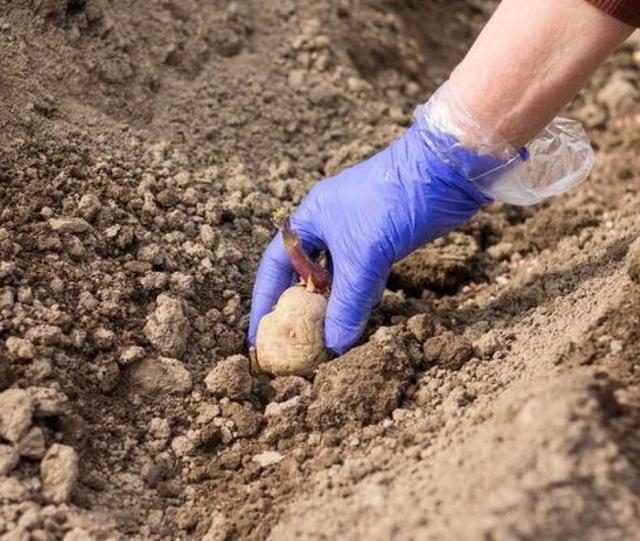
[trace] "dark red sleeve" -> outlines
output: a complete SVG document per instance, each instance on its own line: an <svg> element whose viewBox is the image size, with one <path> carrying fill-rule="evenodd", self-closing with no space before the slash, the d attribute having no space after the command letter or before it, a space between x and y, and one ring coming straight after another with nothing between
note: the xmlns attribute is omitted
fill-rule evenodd
<svg viewBox="0 0 640 541"><path fill-rule="evenodd" d="M640 0L587 0L588 2L597 7L606 13L631 26L640 27Z"/></svg>

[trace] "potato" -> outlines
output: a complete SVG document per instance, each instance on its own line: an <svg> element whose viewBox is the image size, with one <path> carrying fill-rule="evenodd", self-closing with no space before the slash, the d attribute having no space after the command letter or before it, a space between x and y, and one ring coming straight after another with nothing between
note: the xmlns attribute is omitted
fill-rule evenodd
<svg viewBox="0 0 640 541"><path fill-rule="evenodd" d="M297 285L288 289L282 294L273 311L262 318L258 328L256 343L256 360L260 369L273 375L308 375L314 371L317 366L328 358L328 352L324 346L324 320L328 301L324 295L312 292L303 285Z"/></svg>

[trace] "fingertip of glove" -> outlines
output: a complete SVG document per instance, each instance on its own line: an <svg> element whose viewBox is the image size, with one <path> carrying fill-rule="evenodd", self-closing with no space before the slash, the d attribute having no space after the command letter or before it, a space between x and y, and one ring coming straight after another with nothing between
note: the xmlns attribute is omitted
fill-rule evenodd
<svg viewBox="0 0 640 541"><path fill-rule="evenodd" d="M327 318L325 325L325 344L327 348L339 355L343 354L351 348L359 339L364 329L365 324L361 324L355 325L342 322Z"/></svg>
<svg viewBox="0 0 640 541"><path fill-rule="evenodd" d="M257 333L257 324L250 324L250 326L248 330L245 338L245 342L250 346L254 346L256 345Z"/></svg>

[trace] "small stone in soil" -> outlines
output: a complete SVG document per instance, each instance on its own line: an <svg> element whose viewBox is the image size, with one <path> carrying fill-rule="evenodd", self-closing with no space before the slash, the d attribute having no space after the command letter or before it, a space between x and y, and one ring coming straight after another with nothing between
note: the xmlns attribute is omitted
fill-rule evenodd
<svg viewBox="0 0 640 541"><path fill-rule="evenodd" d="M78 207L78 211L81 216L88 221L92 221L100 210L101 208L101 203L97 196L90 194L85 194L80 200Z"/></svg>
<svg viewBox="0 0 640 541"><path fill-rule="evenodd" d="M127 365L131 364L140 360L144 357L145 353L144 347L136 346L130 346L121 351L118 361L120 365Z"/></svg>
<svg viewBox="0 0 640 541"><path fill-rule="evenodd" d="M13 446L2 444L0 444L0 476L4 476L10 473L17 465L19 461L19 454Z"/></svg>
<svg viewBox="0 0 640 541"><path fill-rule="evenodd" d="M33 427L20 441L17 446L17 450L21 456L33 459L39 459L44 456L46 449L46 443L44 431L39 427Z"/></svg>
<svg viewBox="0 0 640 541"><path fill-rule="evenodd" d="M49 224L52 230L61 233L83 233L90 229L90 224L85 220L81 218L64 217L62 218L52 218L49 220Z"/></svg>
<svg viewBox="0 0 640 541"><path fill-rule="evenodd" d="M257 454L252 457L252 460L260 466L260 467L264 468L278 463L284 459L283 455L276 451L264 451L264 452Z"/></svg>
<svg viewBox="0 0 640 541"><path fill-rule="evenodd" d="M0 434L4 439L16 444L26 433L31 424L33 412L33 402L31 396L26 390L20 389L8 389L0 394Z"/></svg>
<svg viewBox="0 0 640 541"><path fill-rule="evenodd" d="M62 503L66 502L70 499L78 477L78 457L76 452L72 447L55 443L51 446L44 457L41 463L42 492L44 497L55 503Z"/></svg>

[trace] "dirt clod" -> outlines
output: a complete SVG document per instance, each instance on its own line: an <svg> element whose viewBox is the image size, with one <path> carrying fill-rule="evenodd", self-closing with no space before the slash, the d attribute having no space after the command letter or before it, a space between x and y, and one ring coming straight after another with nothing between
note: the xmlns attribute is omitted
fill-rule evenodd
<svg viewBox="0 0 640 541"><path fill-rule="evenodd" d="M226 396L232 400L243 400L249 398L252 391L253 379L250 373L250 364L247 357L240 355L233 355L219 362L208 374L205 379L206 388L215 396L220 397Z"/></svg>
<svg viewBox="0 0 640 541"><path fill-rule="evenodd" d="M268 442L275 443L279 441L292 436L302 430L305 411L305 406L300 396L295 396L285 401L269 403L265 409L264 415L267 422L267 427L264 433L264 439Z"/></svg>
<svg viewBox="0 0 640 541"><path fill-rule="evenodd" d="M159 357L146 359L140 362L133 367L130 373L130 379L132 383L146 393L157 393L184 394L191 390L192 386L192 376L183 363L175 359L167 357Z"/></svg>
<svg viewBox="0 0 640 541"><path fill-rule="evenodd" d="M144 330L146 337L157 350L166 355L179 358L186 352L190 331L190 324L185 314L183 304L181 300L162 293L156 300L156 308L149 316Z"/></svg>
<svg viewBox="0 0 640 541"><path fill-rule="evenodd" d="M9 474L18 464L21 457L13 445L0 444L0 476L5 476Z"/></svg>
<svg viewBox="0 0 640 541"><path fill-rule="evenodd" d="M287 400L296 396L306 396L310 394L311 386L307 380L299 376L282 376L273 379L271 382L271 387L274 393L273 401L280 402Z"/></svg>
<svg viewBox="0 0 640 541"><path fill-rule="evenodd" d="M34 408L32 399L28 391L21 389L8 389L0 394L0 436L13 443L17 443L25 435L31 424L32 417Z"/></svg>
<svg viewBox="0 0 640 541"><path fill-rule="evenodd" d="M28 487L17 479L13 477L7 477L3 478L0 478L0 502L7 503L17 503L26 501L30 494Z"/></svg>
<svg viewBox="0 0 640 541"><path fill-rule="evenodd" d="M476 355L480 358L484 359L491 358L495 353L501 349L502 343L499 336L494 330L490 330L473 342L473 348Z"/></svg>
<svg viewBox="0 0 640 541"><path fill-rule="evenodd" d="M27 434L18 442L17 449L20 455L21 456L33 459L40 459L44 456L46 449L46 441L44 432L42 428L37 426L31 428Z"/></svg>
<svg viewBox="0 0 640 541"><path fill-rule="evenodd" d="M242 438L249 437L255 435L259 430L262 424L263 416L257 412L248 407L235 402L231 402L222 406L222 415L232 421L236 435Z"/></svg>
<svg viewBox="0 0 640 541"><path fill-rule="evenodd" d="M35 355L35 349L32 343L28 340L13 336L6 339L5 344L8 353L12 358L17 359L26 360L33 359Z"/></svg>
<svg viewBox="0 0 640 541"><path fill-rule="evenodd" d="M112 331L103 327L100 327L94 331L93 335L93 339L94 343L98 349L103 350L109 350L113 346L115 339L115 333Z"/></svg>
<svg viewBox="0 0 640 541"><path fill-rule="evenodd" d="M435 332L435 326L432 318L427 314L419 314L412 317L407 320L407 328L415 337L418 341L423 342L432 337Z"/></svg>
<svg viewBox="0 0 640 541"><path fill-rule="evenodd" d="M318 181L377 153L404 132L415 106L427 99L463 56L498 2L494 0L409 1L249 0L238 1L0 0L0 464L0 539L59 541L138 539L152 540L443 539L634 539L638 537L640 359L640 250L628 241L640 237L638 33L630 38L601 68L565 113L584 122L598 157L589 181L532 209L494 203L483 207L470 222L396 265L359 347L303 375L271 378L245 370L246 341L255 271L273 232L272 209L293 210ZM64 473L55 490L47 483ZM83 473L72 489L75 467Z"/></svg>
<svg viewBox="0 0 640 541"><path fill-rule="evenodd" d="M450 331L444 333L431 338L426 341L423 347L424 356L426 361L438 364L438 365L451 370L458 370L472 357L474 352L472 344L462 336L457 335Z"/></svg>
<svg viewBox="0 0 640 541"><path fill-rule="evenodd" d="M370 345L358 347L341 357L320 367L313 384L311 401L308 412L307 421L312 429L323 430L351 423L362 426L381 420L397 407L403 391L413 373L412 361L397 342L395 348Z"/></svg>
<svg viewBox="0 0 640 541"><path fill-rule="evenodd" d="M33 401L34 407L34 415L39 418L46 417L53 417L62 415L69 408L69 399L65 394L53 388L39 387L31 387L27 389Z"/></svg>

